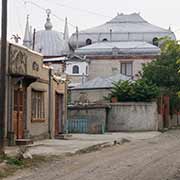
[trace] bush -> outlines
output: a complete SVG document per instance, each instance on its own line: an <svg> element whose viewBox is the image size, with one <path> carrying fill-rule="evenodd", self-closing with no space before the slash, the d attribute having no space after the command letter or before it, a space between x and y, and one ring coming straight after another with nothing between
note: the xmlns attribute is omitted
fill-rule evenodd
<svg viewBox="0 0 180 180"><path fill-rule="evenodd" d="M115 97L120 102L150 102L154 99L158 97L159 93L159 88L155 85L143 79L140 79L136 81L120 81L116 83L112 84L114 85L111 91L109 99L110 98Z"/></svg>

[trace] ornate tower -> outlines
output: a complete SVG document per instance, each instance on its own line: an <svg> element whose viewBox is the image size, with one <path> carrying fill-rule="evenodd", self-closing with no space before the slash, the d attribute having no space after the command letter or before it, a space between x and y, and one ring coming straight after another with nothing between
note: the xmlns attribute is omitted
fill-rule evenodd
<svg viewBox="0 0 180 180"><path fill-rule="evenodd" d="M29 15L27 15L27 18L25 32L23 41L23 45L29 48L33 47L32 46L32 36L30 31L29 20Z"/></svg>

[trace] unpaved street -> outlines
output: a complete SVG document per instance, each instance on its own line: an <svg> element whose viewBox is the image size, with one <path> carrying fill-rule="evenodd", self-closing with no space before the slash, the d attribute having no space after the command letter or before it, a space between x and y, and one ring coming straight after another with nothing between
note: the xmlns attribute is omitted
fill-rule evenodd
<svg viewBox="0 0 180 180"><path fill-rule="evenodd" d="M30 170L24 170L18 173L13 177L5 179L8 180L16 180L14 179L23 180L180 180L180 130L175 130L164 133L158 137L152 139L137 141L134 142L103 149L103 150L86 154L77 155L70 157L63 158L62 160L53 161L43 165L39 168L34 168Z"/></svg>

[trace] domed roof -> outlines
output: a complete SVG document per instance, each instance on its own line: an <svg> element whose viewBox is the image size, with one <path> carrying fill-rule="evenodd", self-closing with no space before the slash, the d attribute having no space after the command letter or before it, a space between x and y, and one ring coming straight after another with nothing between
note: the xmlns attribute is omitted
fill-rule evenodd
<svg viewBox="0 0 180 180"><path fill-rule="evenodd" d="M65 44L62 38L63 38L63 34L59 32L52 30L42 30L37 32L36 31L35 42L35 49L36 51L41 53L45 56L60 56L64 54Z"/></svg>
<svg viewBox="0 0 180 180"><path fill-rule="evenodd" d="M153 38L157 37L158 38L164 37L167 36L173 39L176 39L174 33L168 29L164 29L160 27L153 25L149 23L142 18L139 13L133 13L127 15L123 14L119 14L111 20L101 25L85 30L79 32L78 37L78 46L80 47L85 46L88 44L86 42L89 38L93 44L94 43L105 40L108 41L117 41L115 42L124 41L144 41L150 43L152 43ZM75 32L71 37L70 42L71 46L74 47L77 43L77 36Z"/></svg>
<svg viewBox="0 0 180 180"><path fill-rule="evenodd" d="M67 52L67 42L63 40L63 33L56 31L52 30L53 26L50 19L50 15L51 11L49 9L45 12L47 12L47 17L46 22L44 26L45 28L45 30L41 30L36 32L35 39L35 51L42 53L44 56L49 57L55 57L65 55Z"/></svg>

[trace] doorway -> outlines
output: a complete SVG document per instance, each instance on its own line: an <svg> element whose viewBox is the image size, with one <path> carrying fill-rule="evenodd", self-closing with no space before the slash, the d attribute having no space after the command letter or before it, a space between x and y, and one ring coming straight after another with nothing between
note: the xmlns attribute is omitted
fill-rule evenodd
<svg viewBox="0 0 180 180"><path fill-rule="evenodd" d="M56 136L60 134L63 134L64 130L63 115L63 94L60 94L56 93L55 98L55 134Z"/></svg>
<svg viewBox="0 0 180 180"><path fill-rule="evenodd" d="M23 139L23 138L24 122L23 124L24 120L24 90L22 89L15 89L14 92L14 103L13 118L13 122L15 137L17 139Z"/></svg>

